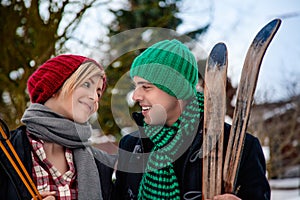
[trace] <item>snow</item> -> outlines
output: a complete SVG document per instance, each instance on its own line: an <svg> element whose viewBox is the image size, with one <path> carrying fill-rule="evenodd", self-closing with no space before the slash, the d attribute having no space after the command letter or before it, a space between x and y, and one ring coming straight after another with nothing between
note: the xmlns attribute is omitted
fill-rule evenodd
<svg viewBox="0 0 300 200"><path fill-rule="evenodd" d="M275 180L271 180L269 181L271 188L271 200L300 200L300 177L298 177L296 178L281 179Z"/></svg>
<svg viewBox="0 0 300 200"><path fill-rule="evenodd" d="M300 177L295 177L295 178L275 179L268 180L271 188L271 200L300 200ZM262 146L263 151L265 156L266 161L268 161L270 157L270 151L268 146Z"/></svg>

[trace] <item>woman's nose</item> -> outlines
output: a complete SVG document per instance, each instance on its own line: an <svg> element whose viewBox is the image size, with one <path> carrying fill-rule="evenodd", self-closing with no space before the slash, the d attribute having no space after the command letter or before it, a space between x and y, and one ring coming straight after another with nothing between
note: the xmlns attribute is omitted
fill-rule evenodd
<svg viewBox="0 0 300 200"><path fill-rule="evenodd" d="M99 96L97 91L92 91L90 95L90 99L96 102L100 101L99 100Z"/></svg>

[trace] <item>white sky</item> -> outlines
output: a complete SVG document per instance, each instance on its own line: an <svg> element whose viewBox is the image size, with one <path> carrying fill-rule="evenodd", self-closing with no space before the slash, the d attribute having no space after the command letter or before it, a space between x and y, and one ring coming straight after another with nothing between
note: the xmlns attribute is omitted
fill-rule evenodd
<svg viewBox="0 0 300 200"><path fill-rule="evenodd" d="M282 23L278 31L270 45L264 57L261 68L255 95L256 100L261 101L270 101L284 99L294 90L300 95L300 58L300 21L300 0L245 0L241 1L235 0L184 0L180 9L182 13L178 15L185 21L176 31L183 33L204 25L209 22L212 23L207 33L201 37L200 45L208 54L215 44L219 42L224 42L228 49L228 74L235 86L238 84L245 56L252 41L261 28L273 19L278 17L282 19ZM97 50L106 47L98 47L95 38L104 38L108 31L102 27L106 24L110 23L111 14L108 14L105 6L101 6L95 9L91 9L87 18L81 25L81 30L77 33L76 37L83 38L85 42L92 46L85 49L70 41L67 45L72 48L73 53L79 53L90 57L91 51L93 57L97 57ZM125 0L114 0L116 6L122 6ZM293 82L295 88L290 88Z"/></svg>
<svg viewBox="0 0 300 200"><path fill-rule="evenodd" d="M184 19L184 24L178 28L178 32L184 32L193 30L204 25L208 22L212 22L210 29L201 40L202 47L208 53L216 43L223 42L227 45L229 58L229 67L228 72L235 85L238 84L245 56L250 45L253 39L260 29L270 21L275 18L291 14L289 18L282 18L282 24L270 45L263 60L257 85L256 96L264 100L276 100L284 98L289 94L286 90L288 85L295 81L298 94L300 94L300 33L300 0L245 0L241 1L237 0L185 0L181 8L183 13L178 15ZM88 19L84 23L82 29L85 31L80 31L76 37L83 38L85 42L91 44L91 46L95 45L95 38L100 38L108 33L103 27L99 27L99 23L104 25L109 23L112 16L108 14L106 8L102 7L90 11ZM299 190L272 190L272 200L282 199L293 200L299 198ZM73 45L72 52L88 56L95 50L94 48L84 49L77 44L70 42L69 47ZM120 2L126 2L126 0L113 0L120 5ZM284 182L276 182L276 184L284 185L288 183ZM94 26L95 20L98 26ZM293 16L292 14L298 14Z"/></svg>
<svg viewBox="0 0 300 200"><path fill-rule="evenodd" d="M300 33L300 0L246 0L242 1L230 0L216 0L212 1L206 0L185 0L183 7L184 11L191 14L179 15L186 19L184 25L179 27L178 31L191 30L195 27L200 26L211 20L212 24L209 30L201 40L202 46L208 53L216 43L223 42L227 45L229 58L228 60L229 64L228 73L236 86L239 82L241 71L246 53L253 39L262 27L275 18L282 18L282 23L278 31L266 52L262 64L258 81L255 97L262 100L276 100L284 98L289 95L292 89L287 90L287 87L291 87L292 83L295 83L294 89L299 95L300 91ZM207 18L209 8L212 9L212 16ZM201 6L208 9L200 10Z"/></svg>

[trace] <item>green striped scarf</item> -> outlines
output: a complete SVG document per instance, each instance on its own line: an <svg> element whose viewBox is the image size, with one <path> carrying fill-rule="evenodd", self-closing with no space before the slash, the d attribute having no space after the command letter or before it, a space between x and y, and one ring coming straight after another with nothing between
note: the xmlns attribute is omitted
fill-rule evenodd
<svg viewBox="0 0 300 200"><path fill-rule="evenodd" d="M146 169L146 171L143 176L139 189L138 199L163 200L161 199L180 200L180 193L179 184L174 169L173 162L181 155L182 155L192 141L197 130L201 112L203 112L203 104L204 98L202 93L197 93L196 98L193 98L185 108L178 120L170 127L165 126L162 128L158 126L151 126L144 123L145 129L145 133L150 139L154 143L154 147L150 153Z"/></svg>

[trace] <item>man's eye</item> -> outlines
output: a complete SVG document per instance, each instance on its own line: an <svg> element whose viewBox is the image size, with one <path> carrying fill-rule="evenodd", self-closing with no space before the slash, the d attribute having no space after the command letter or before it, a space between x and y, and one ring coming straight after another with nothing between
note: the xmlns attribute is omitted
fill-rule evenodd
<svg viewBox="0 0 300 200"><path fill-rule="evenodd" d="M152 87L145 85L141 86L145 89L148 89Z"/></svg>

